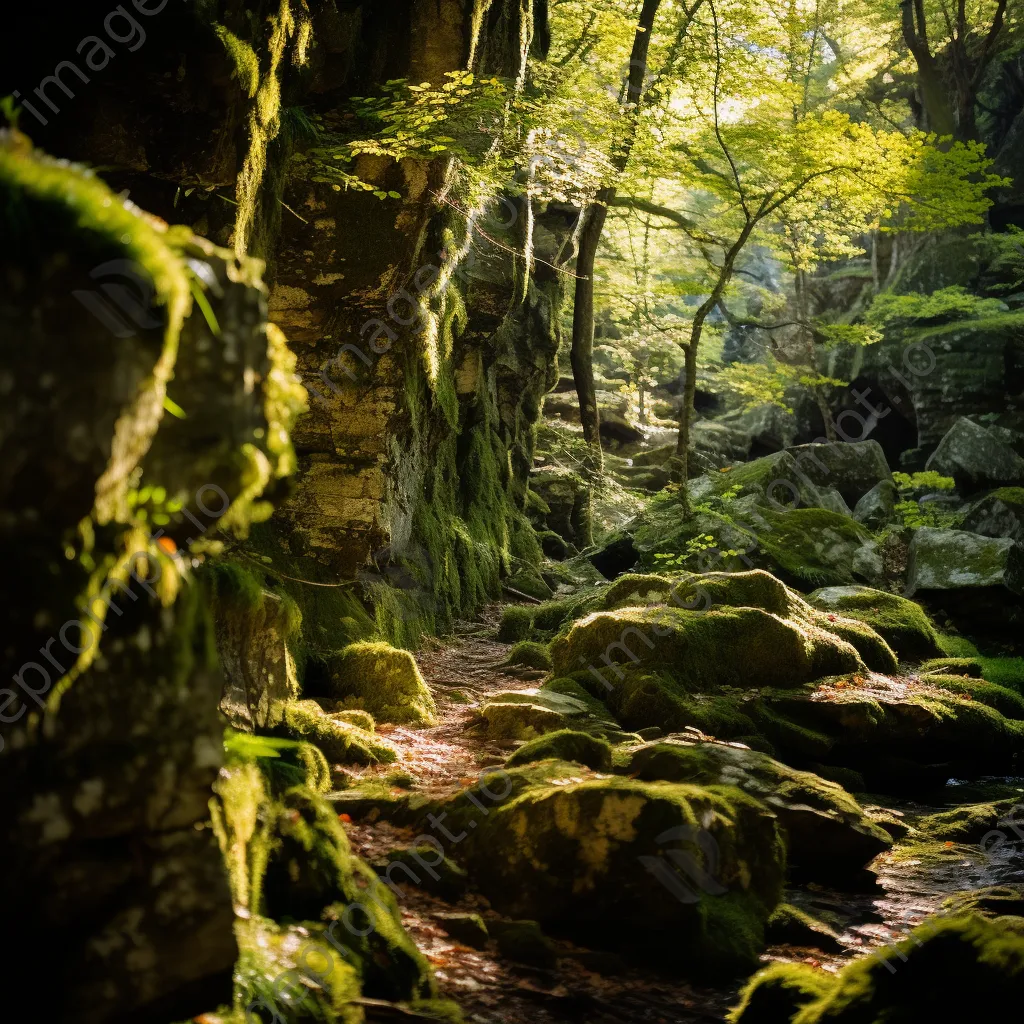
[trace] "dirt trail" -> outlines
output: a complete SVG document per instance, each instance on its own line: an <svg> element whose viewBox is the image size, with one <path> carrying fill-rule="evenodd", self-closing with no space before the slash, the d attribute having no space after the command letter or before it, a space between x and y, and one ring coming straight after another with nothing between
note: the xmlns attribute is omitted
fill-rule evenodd
<svg viewBox="0 0 1024 1024"><path fill-rule="evenodd" d="M433 965L443 996L457 1001L472 1024L562 1024L585 1021L589 1024L687 1024L723 1020L735 993L705 990L619 965L617 974L601 974L587 966L603 959L602 970L608 971L609 957L558 940L558 965L551 970L515 963L500 956L493 941L484 949L473 949L450 938L438 919L441 915L461 912L478 913L486 920L497 918L484 898L471 894L448 902L405 883L399 902L405 927ZM437 703L439 724L428 728L382 727L378 731L401 750L400 764L363 770L355 775L388 777L398 768L415 777L416 791L440 797L477 781L482 767L502 764L517 744L486 739L470 729L482 704L496 692L534 688L541 673L527 671L509 674L499 666L506 660L510 645L494 640L501 607L486 608L479 622L457 624L455 636L416 652L416 659ZM417 832L380 821L363 820L345 823L354 848L370 862L385 862L390 851L413 842Z"/></svg>
<svg viewBox="0 0 1024 1024"><path fill-rule="evenodd" d="M472 1024L638 1024L686 1024L724 1020L740 985L708 990L628 967L616 958L556 940L558 966L549 970L516 963L500 956L493 941L483 949L471 948L449 937L440 918L447 913L479 913L486 921L498 919L483 897L471 894L446 901L405 883L399 899L404 925L433 965L443 996L457 1001ZM400 763L352 772L357 777L395 778L396 770L413 776L416 791L440 797L477 782L482 767L502 764L517 744L490 740L471 727L479 721L479 708L496 692L534 688L543 673L503 668L510 646L494 640L501 607L490 606L478 622L457 624L454 637L435 642L415 655L437 704L439 724L428 728L382 727L379 731L400 749ZM1013 857L981 863L968 851L941 870L889 855L878 862L880 888L874 893L851 895L812 885L791 890L784 898L836 923L840 949L829 955L815 949L778 945L766 950L764 961L802 961L836 971L852 958L899 939L928 914L938 912L949 894L995 885L1012 875ZM370 817L345 824L355 849L370 862L386 865L390 851L412 844L417 833Z"/></svg>

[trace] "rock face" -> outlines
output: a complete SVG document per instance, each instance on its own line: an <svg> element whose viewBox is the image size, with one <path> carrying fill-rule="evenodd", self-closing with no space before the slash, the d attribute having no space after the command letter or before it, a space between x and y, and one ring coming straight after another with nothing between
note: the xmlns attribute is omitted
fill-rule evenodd
<svg viewBox="0 0 1024 1024"><path fill-rule="evenodd" d="M857 501L853 511L854 519L871 529L877 530L892 520L894 507L898 496L895 484L890 480L883 480L874 486Z"/></svg>
<svg viewBox="0 0 1024 1024"><path fill-rule="evenodd" d="M9 396L0 415L0 548L10 569L2 593L10 630L2 654L5 678L16 682L3 692L0 797L5 807L0 852L5 877L17 880L7 896L6 911L21 924L5 964L26 986L46 988L48 1019L97 1022L133 1016L175 1020L229 1001L236 950L231 899L221 857L206 823L211 789L222 759L223 720L217 711L224 680L217 662L211 594L191 569L207 535L247 525L262 487L287 468L289 396L295 385L286 356L266 333L266 293L253 262L150 221L83 170L35 155L23 136L0 135L0 228L7 244L0 258L0 347ZM191 302L187 259L221 335ZM37 952L57 928L65 931L59 956L43 963Z"/></svg>
<svg viewBox="0 0 1024 1024"><path fill-rule="evenodd" d="M802 445L786 450L795 459L798 469L817 487L837 489L849 506L853 507L871 489L884 481L891 481L891 473L882 448L875 440L849 443L826 443Z"/></svg>
<svg viewBox="0 0 1024 1024"><path fill-rule="evenodd" d="M950 428L926 463L926 469L954 478L959 489L967 493L1004 486L1024 484L1024 458L992 433L968 419L962 417Z"/></svg>
<svg viewBox="0 0 1024 1024"><path fill-rule="evenodd" d="M916 531L910 545L907 580L909 596L924 590L953 591L1007 586L1006 572L1007 564L1014 542L1007 538L982 537L968 532L923 528Z"/></svg>
<svg viewBox="0 0 1024 1024"><path fill-rule="evenodd" d="M962 524L965 530L982 536L1007 538L1017 542L1024 542L1024 488L1001 488L976 501L966 512Z"/></svg>

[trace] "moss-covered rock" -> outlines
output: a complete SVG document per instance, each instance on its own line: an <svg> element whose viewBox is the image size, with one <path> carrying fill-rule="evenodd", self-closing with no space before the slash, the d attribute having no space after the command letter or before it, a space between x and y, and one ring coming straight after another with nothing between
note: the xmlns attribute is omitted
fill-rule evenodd
<svg viewBox="0 0 1024 1024"><path fill-rule="evenodd" d="M922 682L930 686L977 701L1001 713L1006 718L1019 721L1024 719L1024 696L1013 690L978 679L967 676L952 674L929 673L921 676Z"/></svg>
<svg viewBox="0 0 1024 1024"><path fill-rule="evenodd" d="M862 870L875 856L891 847L891 838L866 815L856 800L840 786L808 772L795 770L760 752L722 743L696 743L669 738L646 745L634 752L625 770L631 777L708 785L733 785L759 800L778 816L787 838L787 861L802 875L820 881L862 881Z"/></svg>
<svg viewBox="0 0 1024 1024"><path fill-rule="evenodd" d="M752 685L795 686L828 674L854 671L864 666L854 647L818 626L794 619L785 619L757 607L714 607L705 612L665 606L654 608L627 608L612 612L595 613L575 623L567 633L555 639L551 647L554 671L567 676L585 665L620 678L623 672L615 666L628 662L642 663L644 668L667 667L680 682L707 690L722 685Z"/></svg>
<svg viewBox="0 0 1024 1024"><path fill-rule="evenodd" d="M507 657L505 664L509 666L522 666L530 668L546 670L552 667L551 655L546 645L532 641L520 641L513 645Z"/></svg>
<svg viewBox="0 0 1024 1024"><path fill-rule="evenodd" d="M837 953L841 951L842 947L835 930L828 924L793 904L785 903L778 906L769 919L766 930L766 938L769 943L818 948L824 952Z"/></svg>
<svg viewBox="0 0 1024 1024"><path fill-rule="evenodd" d="M519 605L508 605L503 610L497 636L499 642L512 643L528 639L533 627L534 614L530 607Z"/></svg>
<svg viewBox="0 0 1024 1024"><path fill-rule="evenodd" d="M865 622L884 638L900 659L913 662L935 657L941 652L937 633L929 618L917 603L901 596L862 586L827 587L816 591L807 598L809 603L820 610Z"/></svg>
<svg viewBox="0 0 1024 1024"><path fill-rule="evenodd" d="M522 921L494 921L490 930L497 940L499 952L510 960L542 968L553 968L556 963L556 955L554 946L544 934L539 924L535 921L522 920Z"/></svg>
<svg viewBox="0 0 1024 1024"><path fill-rule="evenodd" d="M550 691L532 688L521 691L510 691L494 694L479 710L487 728L487 734L495 739L527 740L577 724L582 725L592 717L588 705L574 697Z"/></svg>
<svg viewBox="0 0 1024 1024"><path fill-rule="evenodd" d="M774 965L754 976L729 1019L740 1024L765 1024L777 1021L793 1024L858 1024L879 1021L904 1022L961 1019L971 1011L973 994L982 992L993 1006L1008 1005L1020 990L1024 976L1024 919L1011 916L990 920L974 915L930 919L914 930L909 938L849 964L837 975L800 965Z"/></svg>
<svg viewBox="0 0 1024 1024"><path fill-rule="evenodd" d="M275 730L296 739L317 745L331 764L366 764L391 763L397 760L397 752L390 744L355 725L326 714L316 702L311 700L290 702L284 708L283 723Z"/></svg>
<svg viewBox="0 0 1024 1024"><path fill-rule="evenodd" d="M356 642L333 654L328 663L329 683L327 687L329 696L343 700L371 713L377 721L399 724L430 725L436 723L436 705L411 653L382 642Z"/></svg>
<svg viewBox="0 0 1024 1024"><path fill-rule="evenodd" d="M369 733L374 733L376 729L376 724L373 717L369 712L358 709L343 709L330 712L330 717L338 721L353 725Z"/></svg>
<svg viewBox="0 0 1024 1024"><path fill-rule="evenodd" d="M803 964L775 963L758 972L745 988L738 1006L731 1011L728 1020L734 1024L793 1024L795 1016L801 1008L823 997L833 989L833 977L822 970Z"/></svg>
<svg viewBox="0 0 1024 1024"><path fill-rule="evenodd" d="M977 804L968 804L914 819L913 824L916 830L929 839L960 843L978 843L989 832L997 829L1000 822L1019 813L1018 808L1024 809L1020 796Z"/></svg>
<svg viewBox="0 0 1024 1024"><path fill-rule="evenodd" d="M596 771L610 771L612 764L612 746L604 739L582 732L566 729L544 735L524 744L508 759L507 764L512 767L552 758L580 763Z"/></svg>
<svg viewBox="0 0 1024 1024"><path fill-rule="evenodd" d="M1018 487L998 488L971 505L965 513L961 524L963 529L983 536L1008 538L1018 542L1024 541L1024 488Z"/></svg>
<svg viewBox="0 0 1024 1024"><path fill-rule="evenodd" d="M982 663L978 659L967 657L943 657L928 659L917 668L922 675L949 675L964 676L972 678L983 678L984 670Z"/></svg>
<svg viewBox="0 0 1024 1024"><path fill-rule="evenodd" d="M774 817L759 803L735 788L640 782L624 779L574 780L562 777L553 784L534 783L519 791L506 785L507 797L467 832L465 861L476 886L502 913L533 920L595 946L681 972L728 974L755 964L763 941L764 923L780 897L785 854Z"/></svg>

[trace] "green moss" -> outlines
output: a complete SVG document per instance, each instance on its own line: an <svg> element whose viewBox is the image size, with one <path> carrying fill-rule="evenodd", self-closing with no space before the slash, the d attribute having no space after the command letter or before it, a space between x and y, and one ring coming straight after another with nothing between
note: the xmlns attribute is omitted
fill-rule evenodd
<svg viewBox="0 0 1024 1024"><path fill-rule="evenodd" d="M316 702L309 700L288 703L284 710L284 720L279 730L292 738L308 742L318 746L330 763L337 764L353 763L362 764L393 763L397 758L397 753L391 745L347 722L336 719L324 713Z"/></svg>
<svg viewBox="0 0 1024 1024"><path fill-rule="evenodd" d="M554 946L545 935L536 921L495 922L491 930L496 937L499 951L507 959L536 967L548 969L554 968L556 964L556 954Z"/></svg>
<svg viewBox="0 0 1024 1024"><path fill-rule="evenodd" d="M465 840L466 862L476 885L500 912L554 926L594 947L615 950L633 959L707 977L722 976L754 966L763 944L763 925L781 893L785 853L773 818L763 807L735 788L646 783L620 778L583 780L581 767L543 761L536 769L550 765L558 773L549 785L539 781L522 789L496 784L510 795L479 819ZM713 894L698 887L693 902L672 898L652 867L665 857L657 837L671 830L680 830L680 843L702 859L704 852L684 837L703 827L718 847Z"/></svg>
<svg viewBox="0 0 1024 1024"><path fill-rule="evenodd" d="M1024 488L1018 487L1003 487L991 492L986 496L998 500L1010 505L1024 505Z"/></svg>
<svg viewBox="0 0 1024 1024"><path fill-rule="evenodd" d="M785 963L774 963L758 972L746 985L741 995L741 1002L729 1013L728 1020L734 1024L790 1024L800 1009L822 998L832 990L834 979L832 975L820 969L803 964Z"/></svg>
<svg viewBox="0 0 1024 1024"><path fill-rule="evenodd" d="M324 686L329 696L346 701L353 706L370 712L376 720L400 724L434 724L436 720L436 705L412 655L382 642L357 642L335 653L328 662L329 683Z"/></svg>
<svg viewBox="0 0 1024 1024"><path fill-rule="evenodd" d="M1004 917L992 921L973 915L930 919L914 930L909 938L852 963L833 978L829 989L797 1013L792 1024L818 1024L826 1021L844 1024L866 1021L916 1021L948 1019L950 1007L962 1006L963 993L984 992L991 1005L1005 1005L1019 992L1024 973L1024 934L1020 918Z"/></svg>
<svg viewBox="0 0 1024 1024"><path fill-rule="evenodd" d="M580 763L596 771L610 772L612 763L611 745L605 740L582 732L566 729L550 733L525 743L508 759L507 764L512 767L552 758Z"/></svg>
<svg viewBox="0 0 1024 1024"><path fill-rule="evenodd" d="M1012 812L1019 799L1010 798L998 801L960 806L953 809L917 818L913 823L916 830L929 839L960 843L977 843L989 832L996 829L1000 821Z"/></svg>
<svg viewBox="0 0 1024 1024"><path fill-rule="evenodd" d="M569 631L552 642L551 650L555 672L567 675L588 664L605 673L610 682L622 674L616 666L623 663L643 664L644 668L668 667L675 678L689 689L711 690L722 685L796 686L822 676L864 669L855 648L817 626L795 619L784 619L757 608L714 608L702 612L663 607L650 609L631 608L593 614L574 624Z"/></svg>
<svg viewBox="0 0 1024 1024"><path fill-rule="evenodd" d="M533 612L530 607L521 605L508 605L503 609L497 637L500 642L509 643L525 640L529 637L533 627Z"/></svg>
<svg viewBox="0 0 1024 1024"><path fill-rule="evenodd" d="M551 657L547 645L526 640L517 643L511 648L505 663L510 666L524 666L536 669L549 670L552 665Z"/></svg>
<svg viewBox="0 0 1024 1024"><path fill-rule="evenodd" d="M224 26L220 24L213 24L213 28L222 43L234 69L233 74L246 96L252 98L256 96L260 81L259 62L254 50L248 43L240 39Z"/></svg>
<svg viewBox="0 0 1024 1024"><path fill-rule="evenodd" d="M365 995L389 999L421 998L437 995L425 960L404 930L394 895L378 880L372 870L352 853L348 840L332 806L306 789L294 788L268 809L265 860L259 909L264 915L279 920L290 918L300 921L339 920L333 936L347 952L346 959L357 968ZM343 912L355 903L360 909L347 920L362 919L356 928L344 927ZM363 936L367 924L373 925Z"/></svg>
<svg viewBox="0 0 1024 1024"><path fill-rule="evenodd" d="M840 587L814 591L807 600L822 611L840 614L866 623L884 638L900 659L913 662L930 658L942 653L937 632L928 617L919 605L901 596L865 587Z"/></svg>
<svg viewBox="0 0 1024 1024"><path fill-rule="evenodd" d="M847 555L873 541L870 532L854 520L842 514L819 508L798 508L780 512L765 509L760 512L770 528L758 534L760 547L781 570L804 582L818 586L853 582Z"/></svg>
<svg viewBox="0 0 1024 1024"><path fill-rule="evenodd" d="M1024 720L1024 696L1013 690L967 676L930 674L922 677L922 682L948 692L968 697L996 710L1010 720Z"/></svg>
<svg viewBox="0 0 1024 1024"><path fill-rule="evenodd" d="M985 656L980 654L976 646L966 638L951 634L939 634L938 639L942 652L946 655L972 659L981 665L982 677L989 682L1024 693L1024 657Z"/></svg>
<svg viewBox="0 0 1024 1024"><path fill-rule="evenodd" d="M980 679L983 675L983 667L981 662L975 658L963 657L947 657L930 659L920 665L918 670L921 674L950 675L956 675Z"/></svg>
<svg viewBox="0 0 1024 1024"><path fill-rule="evenodd" d="M333 712L332 716L335 720L349 723L369 733L374 733L376 730L376 724L373 717L369 712L359 709L344 709L344 710Z"/></svg>

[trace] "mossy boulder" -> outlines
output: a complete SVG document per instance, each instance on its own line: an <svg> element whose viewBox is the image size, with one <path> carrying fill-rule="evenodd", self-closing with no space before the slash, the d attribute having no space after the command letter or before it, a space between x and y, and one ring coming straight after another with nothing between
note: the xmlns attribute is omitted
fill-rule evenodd
<svg viewBox="0 0 1024 1024"><path fill-rule="evenodd" d="M775 615L829 631L855 648L868 668L882 672L895 672L897 668L896 656L883 637L862 620L815 609L797 593L767 572L756 570L742 573L708 573L686 577L674 587L670 599L673 603L700 610L717 605L758 607Z"/></svg>
<svg viewBox="0 0 1024 1024"><path fill-rule="evenodd" d="M928 839L960 843L978 843L990 832L996 830L1001 822L1007 819L1018 819L1024 808L1024 799L1019 797L992 801L984 803L964 805L915 819L913 823L915 829Z"/></svg>
<svg viewBox="0 0 1024 1024"><path fill-rule="evenodd" d="M547 930L678 972L725 975L754 966L763 943L764 924L779 899L785 868L784 849L774 817L760 803L734 788L577 777L506 788L510 795L467 831L465 862L475 885L502 914L539 921Z"/></svg>
<svg viewBox="0 0 1024 1024"><path fill-rule="evenodd" d="M577 622L550 645L555 674L568 675L587 666L619 678L623 674L616 666L625 663L642 664L645 669L667 668L678 681L708 689L723 685L756 685L795 686L821 676L864 668L855 647L811 622L779 616L760 607L712 606L706 612L671 606L632 608L592 614Z"/></svg>
<svg viewBox="0 0 1024 1024"><path fill-rule="evenodd" d="M1008 538L1018 542L1024 542L1024 487L998 489L986 495L970 506L963 518L961 525L964 530L983 536Z"/></svg>
<svg viewBox="0 0 1024 1024"><path fill-rule="evenodd" d="M1011 485L1024 485L1024 460L1012 447L989 430L963 417L952 425L926 463L926 469L954 478L960 490L967 493Z"/></svg>
<svg viewBox="0 0 1024 1024"><path fill-rule="evenodd" d="M801 875L819 881L861 881L863 868L877 855L891 847L891 838L865 814L858 802L839 785L805 771L797 771L763 753L730 744L692 742L671 738L647 744L634 752L625 770L629 776L648 780L736 786L777 814L786 836L788 864Z"/></svg>
<svg viewBox="0 0 1024 1024"><path fill-rule="evenodd" d="M928 616L918 604L901 596L862 586L825 587L812 593L807 599L810 604L821 611L864 622L884 638L900 659L913 662L935 657L942 653L937 633Z"/></svg>
<svg viewBox="0 0 1024 1024"><path fill-rule="evenodd" d="M767 509L761 510L760 521L764 524L756 532L758 546L763 555L768 557L780 573L806 584L819 585L852 583L856 578L872 581L881 575L882 566L876 542L870 532L852 517L822 508L796 508L782 511Z"/></svg>
<svg viewBox="0 0 1024 1024"><path fill-rule="evenodd" d="M880 483L891 482L891 472L881 445L876 440L858 442L839 442L807 444L790 448L785 451L794 458L798 472L819 488L831 488L837 490L850 507L856 506L859 499Z"/></svg>
<svg viewBox="0 0 1024 1024"><path fill-rule="evenodd" d="M509 653L505 663L509 666L521 666L541 670L546 670L552 667L551 657L547 645L536 642L524 640L514 644Z"/></svg>
<svg viewBox="0 0 1024 1024"><path fill-rule="evenodd" d="M907 571L908 591L911 595L920 591L962 591L1005 586L1008 559L1015 542L1007 538L982 537L965 531L940 529L925 527L916 531L910 545Z"/></svg>
<svg viewBox="0 0 1024 1024"><path fill-rule="evenodd" d="M513 643L528 639L533 627L534 614L530 607L519 605L508 605L503 610L497 636L498 641L505 643Z"/></svg>
<svg viewBox="0 0 1024 1024"><path fill-rule="evenodd" d="M896 1024L916 1024L921 1021L963 1020L976 1010L975 995L982 992L989 1006L1011 1006L1024 985L1024 918L1007 916L991 920L975 915L928 919L905 939L849 964L838 975L804 965L774 965L756 974L742 994L741 1002L728 1018L736 1024L826 1024L863 1024L884 1021Z"/></svg>
<svg viewBox="0 0 1024 1024"><path fill-rule="evenodd" d="M397 760L397 751L389 743L358 726L325 713L317 702L310 700L289 702L284 707L282 724L275 731L294 739L306 741L318 747L331 764L364 764L392 763Z"/></svg>
<svg viewBox="0 0 1024 1024"><path fill-rule="evenodd" d="M775 745L779 756L788 760L797 757L853 769L863 775L869 792L912 793L935 786L951 776L974 779L985 773L1013 772L1024 754L1024 722L1013 720L970 696L931 685L930 677L890 679L879 675L830 678L798 690L763 692L750 710L751 715L762 706L775 720L757 716L758 727ZM814 736L822 746L816 751L802 740Z"/></svg>
<svg viewBox="0 0 1024 1024"><path fill-rule="evenodd" d="M579 763L597 771L610 771L612 764L612 746L604 739L582 732L566 729L539 737L524 744L508 759L507 764L512 767L552 758Z"/></svg>
<svg viewBox="0 0 1024 1024"><path fill-rule="evenodd" d="M328 661L328 695L371 713L377 721L399 724L430 725L436 723L436 705L411 653L382 642L358 642L349 645L334 654Z"/></svg>
<svg viewBox="0 0 1024 1024"><path fill-rule="evenodd" d="M274 919L321 920L325 914L339 922L333 936L348 952L347 961L357 966L365 994L394 999L424 998L436 994L427 962L403 928L395 896L377 880L373 870L353 853L346 835L331 806L307 790L299 788L288 791L279 803L272 804L264 837L266 863L260 887L259 912ZM361 918L358 928L344 927L344 911L352 906L359 909L348 917Z"/></svg>
<svg viewBox="0 0 1024 1024"><path fill-rule="evenodd" d="M922 683L978 702L997 711L1008 719L1020 721L1024 719L1024 697L1016 691L969 676L954 674L929 673L921 676Z"/></svg>
<svg viewBox="0 0 1024 1024"><path fill-rule="evenodd" d="M529 740L541 735L563 729L576 723L582 724L591 717L586 703L571 696L535 688L503 692L492 695L479 710L489 736L496 739L517 740Z"/></svg>

